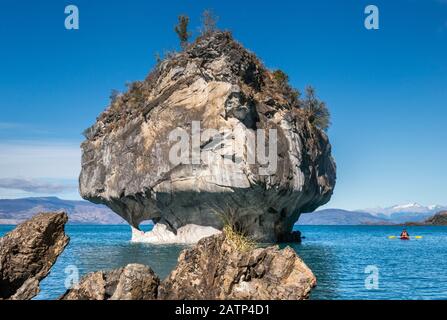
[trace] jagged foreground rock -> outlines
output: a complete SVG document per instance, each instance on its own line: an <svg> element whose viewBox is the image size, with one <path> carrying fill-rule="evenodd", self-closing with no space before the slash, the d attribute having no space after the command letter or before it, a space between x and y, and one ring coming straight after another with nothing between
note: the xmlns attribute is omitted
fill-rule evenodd
<svg viewBox="0 0 447 320"><path fill-rule="evenodd" d="M126 267L107 272L101 271L89 274L82 278L79 284L72 289L68 290L61 298L63 300L153 300L157 298L157 292L160 280L149 267L137 264L129 264Z"/></svg>
<svg viewBox="0 0 447 320"><path fill-rule="evenodd" d="M307 299L311 290L316 284L316 279L312 272L289 246L280 251L277 246L266 248L259 248L245 252L241 252L234 248L231 242L226 239L225 234L204 238L193 248L184 250L179 257L177 266L161 285L159 291L159 299L184 300L206 299L217 300L235 300L239 299L256 300L298 300Z"/></svg>
<svg viewBox="0 0 447 320"><path fill-rule="evenodd" d="M70 240L63 230L68 218L67 213L42 213L35 216L31 219L23 223L0 239L0 299L23 300L28 300L39 294L39 282L47 276L51 268Z"/></svg>
<svg viewBox="0 0 447 320"><path fill-rule="evenodd" d="M164 300L228 300L243 299L298 300L307 299L311 290L316 284L316 279L311 271L290 247L280 250L276 247L262 248L241 252L223 234L201 239L198 244L192 248L184 250L179 257L177 266L168 277L159 286L159 281L150 268L142 265L129 265L123 269L107 272L97 272L86 275L81 281L79 285L67 292L61 299L80 300L126 300L130 299L135 300L159 299Z"/></svg>
<svg viewBox="0 0 447 320"><path fill-rule="evenodd" d="M248 227L248 233L259 240L278 241L285 239L302 212L310 212L329 201L335 184L335 164L331 156L331 147L325 133L309 123L308 118L300 116L299 102L290 87L275 79L274 75L263 66L257 58L232 39L230 33L218 32L200 38L183 52L172 56L157 65L155 69L144 81L133 84L127 92L117 97L92 127L86 130L86 140L82 145L82 171L80 175L80 190L83 197L95 203L104 203L137 229L142 221L153 219L155 223L163 224L174 234L179 228L190 225L206 226L221 230L223 221L217 216L229 207L239 207L238 222ZM196 145L191 139L190 164L176 164L169 160L169 153L178 142L168 138L177 127L183 129L191 136L194 121L200 121L200 134L210 128L224 134L205 137ZM248 156L255 153L252 147L244 145L236 152L230 147L245 136L251 142L259 129L276 130L276 167L257 158L254 164ZM192 157L192 151L200 151L203 161L196 162ZM273 137L269 135L264 144L258 143L257 149L267 148Z"/></svg>

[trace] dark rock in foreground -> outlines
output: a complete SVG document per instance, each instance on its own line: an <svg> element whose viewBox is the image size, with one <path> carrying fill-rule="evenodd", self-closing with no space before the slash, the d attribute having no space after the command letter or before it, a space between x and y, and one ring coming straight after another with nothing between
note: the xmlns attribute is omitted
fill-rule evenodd
<svg viewBox="0 0 447 320"><path fill-rule="evenodd" d="M0 239L0 299L23 300L28 300L39 294L39 282L47 276L51 268L70 240L63 230L68 218L67 213L41 213L20 225Z"/></svg>
<svg viewBox="0 0 447 320"><path fill-rule="evenodd" d="M157 298L157 291L159 284L159 279L149 267L137 264L129 264L126 267L107 272L101 271L89 274L82 278L79 284L72 289L68 290L61 298L63 300L153 300Z"/></svg>
<svg viewBox="0 0 447 320"><path fill-rule="evenodd" d="M245 252L237 250L225 236L222 234L201 240L195 247L183 251L178 260L178 265L161 285L159 291L159 298L167 300L201 300L205 299L218 300L300 300L308 298L311 290L316 284L316 279L312 272L290 247L281 250L276 246L265 248L258 248Z"/></svg>

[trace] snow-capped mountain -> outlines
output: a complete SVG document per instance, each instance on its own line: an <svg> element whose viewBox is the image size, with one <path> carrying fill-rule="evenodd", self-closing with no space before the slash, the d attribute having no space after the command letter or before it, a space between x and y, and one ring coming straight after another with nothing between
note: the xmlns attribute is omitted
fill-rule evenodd
<svg viewBox="0 0 447 320"><path fill-rule="evenodd" d="M447 207L444 206L436 205L431 205L427 207L431 210L438 211L443 210Z"/></svg>
<svg viewBox="0 0 447 320"><path fill-rule="evenodd" d="M401 223L410 221L414 222L418 222L423 221L428 218L439 212L439 211L446 210L447 208L446 206L437 205L433 205L425 206L418 203L412 202L413 203L402 204L384 208L373 208L371 209L357 210L361 212L366 212L371 214L379 218L385 219L395 223Z"/></svg>
<svg viewBox="0 0 447 320"><path fill-rule="evenodd" d="M391 225L409 223L422 223L433 216L442 211L447 210L447 206L434 205L426 206L416 203L409 203L383 208L378 208L349 211L338 209L327 209L301 215L297 224L302 225Z"/></svg>

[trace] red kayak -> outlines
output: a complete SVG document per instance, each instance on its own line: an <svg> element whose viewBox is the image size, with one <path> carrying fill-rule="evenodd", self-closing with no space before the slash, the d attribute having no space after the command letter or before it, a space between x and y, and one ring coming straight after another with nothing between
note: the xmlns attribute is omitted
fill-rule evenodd
<svg viewBox="0 0 447 320"><path fill-rule="evenodd" d="M400 237L401 240L410 240L410 237Z"/></svg>

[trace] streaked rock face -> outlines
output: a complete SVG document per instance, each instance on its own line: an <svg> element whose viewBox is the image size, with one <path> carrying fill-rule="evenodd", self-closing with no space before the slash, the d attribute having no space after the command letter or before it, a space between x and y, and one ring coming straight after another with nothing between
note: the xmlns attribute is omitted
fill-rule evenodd
<svg viewBox="0 0 447 320"><path fill-rule="evenodd" d="M237 219L255 239L266 241L277 241L286 237L302 212L312 211L329 201L335 185L335 164L331 156L331 147L325 133L314 127L304 118L299 117L299 109L291 91L276 82L271 72L265 69L256 57L233 40L229 34L220 32L199 39L184 52L175 55L160 63L145 81L132 85L128 92L118 97L98 119L95 125L86 131L87 140L82 144L82 171L80 177L80 192L84 198L93 202L105 204L136 228L146 219L165 225L173 232L186 225L197 225L222 229L222 220L219 216L230 207L239 207ZM189 137L198 132L202 140L195 146L192 138L190 154L197 150L205 161L185 163L172 163L170 154L178 142L169 138L179 128L187 132ZM250 161L250 155L255 152L252 147L236 143L245 137L252 142L259 129L276 131L276 141L266 140L265 144L255 147L266 149L271 141L275 146L273 171L266 170L271 164ZM220 135L202 136L209 129L217 130ZM200 129L194 127L193 122L200 122Z"/></svg>
<svg viewBox="0 0 447 320"><path fill-rule="evenodd" d="M51 268L70 240L63 230L68 218L67 214L63 213L42 213L23 223L0 239L0 299L23 300L30 300L39 293L39 282L47 276Z"/></svg>

